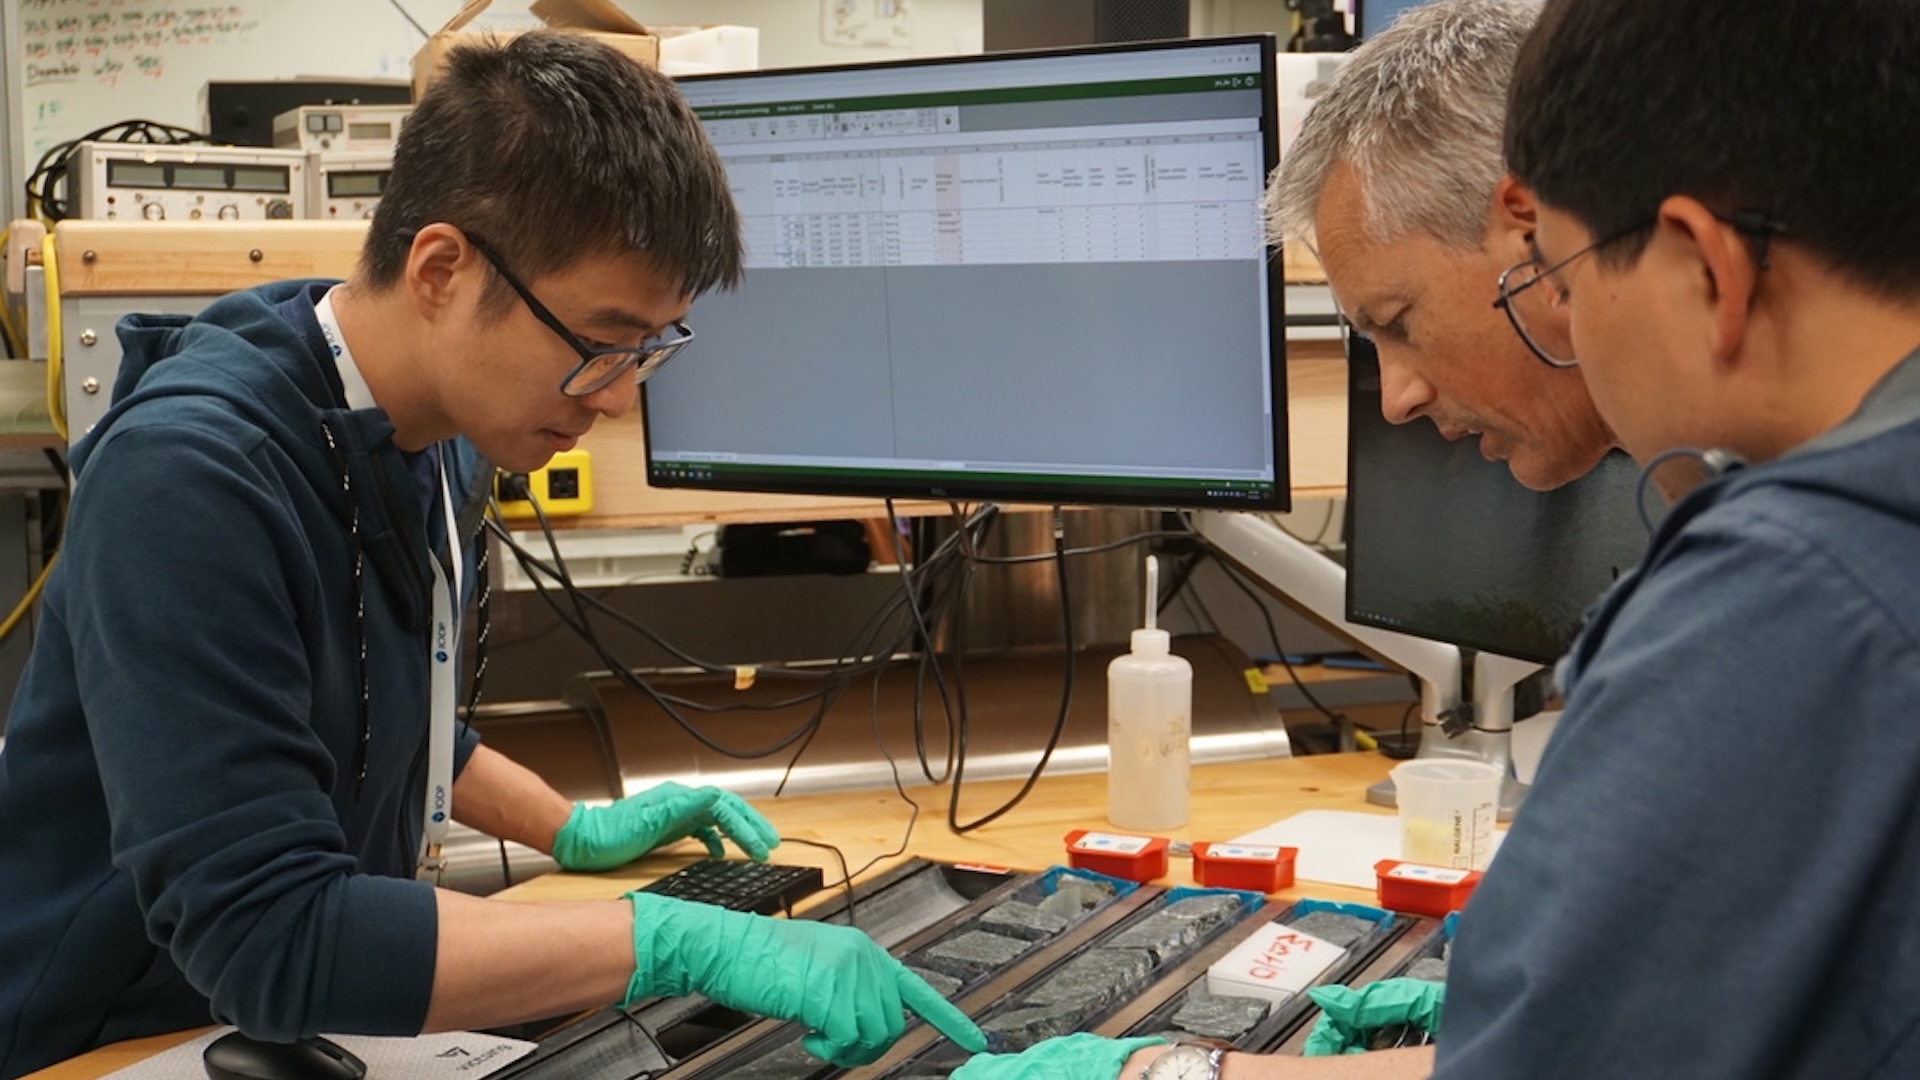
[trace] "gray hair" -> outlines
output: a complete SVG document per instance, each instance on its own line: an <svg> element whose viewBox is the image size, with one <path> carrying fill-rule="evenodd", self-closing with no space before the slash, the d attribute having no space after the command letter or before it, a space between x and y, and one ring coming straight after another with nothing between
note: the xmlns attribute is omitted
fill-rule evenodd
<svg viewBox="0 0 1920 1080"><path fill-rule="evenodd" d="M1320 195L1330 171L1343 160L1357 170L1369 236L1382 242L1420 230L1459 250L1478 250L1483 242L1494 189L1505 172L1502 143L1508 84L1518 50L1540 14L1540 0L1433 0L1405 12L1383 33L1362 44L1316 100L1267 190L1264 207L1269 241L1311 240Z"/></svg>

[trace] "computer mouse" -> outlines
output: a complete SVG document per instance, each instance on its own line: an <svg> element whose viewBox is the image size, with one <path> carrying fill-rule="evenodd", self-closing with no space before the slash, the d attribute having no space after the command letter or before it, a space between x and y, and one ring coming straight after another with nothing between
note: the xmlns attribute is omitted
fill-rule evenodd
<svg viewBox="0 0 1920 1080"><path fill-rule="evenodd" d="M203 1051L203 1061L210 1080L362 1080L367 1070L365 1063L341 1046L323 1037L312 1037L292 1043L271 1043L251 1038L237 1030L215 1040Z"/></svg>

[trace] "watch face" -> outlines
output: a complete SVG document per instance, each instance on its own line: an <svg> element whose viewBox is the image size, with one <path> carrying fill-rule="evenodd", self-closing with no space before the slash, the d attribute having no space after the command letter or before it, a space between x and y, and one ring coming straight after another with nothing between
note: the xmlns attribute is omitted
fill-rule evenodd
<svg viewBox="0 0 1920 1080"><path fill-rule="evenodd" d="M1199 1046L1184 1045L1174 1047L1153 1061L1146 1070L1147 1080L1213 1080L1218 1071L1213 1051Z"/></svg>

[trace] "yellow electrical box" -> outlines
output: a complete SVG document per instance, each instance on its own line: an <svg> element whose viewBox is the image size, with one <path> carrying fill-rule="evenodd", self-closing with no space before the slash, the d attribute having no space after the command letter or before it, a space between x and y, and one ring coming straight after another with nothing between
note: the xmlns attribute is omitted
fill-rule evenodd
<svg viewBox="0 0 1920 1080"><path fill-rule="evenodd" d="M495 495L504 517L514 521L537 520L534 502L548 518L583 515L591 510L593 501L592 475L589 454L586 450L574 449L556 454L545 467L529 473L516 473L500 470L495 475Z"/></svg>

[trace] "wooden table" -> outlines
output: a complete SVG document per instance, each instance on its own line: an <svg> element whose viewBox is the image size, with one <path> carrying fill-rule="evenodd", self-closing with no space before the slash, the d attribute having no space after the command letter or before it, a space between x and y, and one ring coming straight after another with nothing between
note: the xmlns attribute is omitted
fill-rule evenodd
<svg viewBox="0 0 1920 1080"><path fill-rule="evenodd" d="M1303 811L1319 809L1392 813L1365 802L1366 787L1386 776L1392 762L1376 754L1357 753L1196 765L1190 826L1169 833L1176 839L1225 840ZM911 855L943 862L963 862L1035 870L1064 862L1063 835L1074 828L1105 828L1105 774L1045 776L1016 808L985 827L959 836L946 826L947 786L919 785L905 789L922 808L907 847ZM854 869L900 848L913 809L890 789L752 800L785 837L824 841L838 846ZM508 901L546 901L616 897L702 855L690 841L605 874L552 873L495 894ZM117 1043L29 1075L28 1080L93 1080L202 1034L204 1028ZM965 782L960 805L960 819L967 822L998 807L1020 787L1020 781ZM1280 896L1374 902L1371 890L1304 882ZM777 850L780 861L822 866L829 881L838 880L838 864L828 851L788 843ZM1176 858L1162 884L1193 884L1188 862ZM879 873L907 856L883 858L869 873Z"/></svg>
<svg viewBox="0 0 1920 1080"><path fill-rule="evenodd" d="M1364 801L1365 788L1386 776L1392 762L1376 754L1354 753L1196 765L1190 824L1167 835L1185 840L1226 840L1305 810L1328 809L1392 813ZM912 855L932 860L1037 870L1065 862L1063 835L1075 828L1107 829L1105 774L1046 776L1013 811L984 827L960 836L946 825L947 786L907 787L906 791L922 809L906 848ZM838 846L854 869L900 848L913 810L895 790L887 789L753 800L784 837L828 842ZM605 898L644 884L702 854L690 842L649 856L623 869L595 875L556 873L539 877L496 894L502 898L531 901ZM1020 780L965 782L959 809L960 821L969 822L999 807L1019 789ZM831 853L797 844L785 844L775 853L779 861L821 866L829 882L839 880L838 865ZM1372 891L1308 882L1282 895L1373 902ZM1194 884L1187 861L1175 858L1164 884ZM876 874L904 858L899 855L875 865Z"/></svg>

